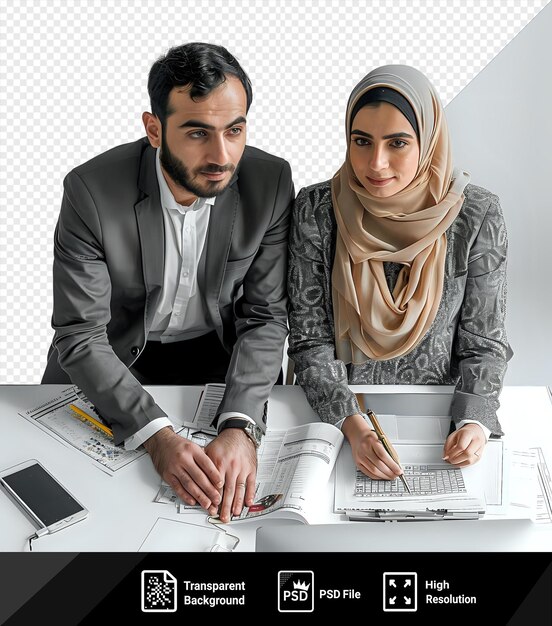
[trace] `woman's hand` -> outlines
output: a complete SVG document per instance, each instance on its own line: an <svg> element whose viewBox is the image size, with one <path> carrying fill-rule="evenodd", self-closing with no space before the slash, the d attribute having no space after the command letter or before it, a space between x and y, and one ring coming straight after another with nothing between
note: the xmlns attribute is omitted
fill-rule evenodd
<svg viewBox="0 0 552 626"><path fill-rule="evenodd" d="M486 438L482 428L478 424L470 423L465 425L450 435L446 440L443 452L443 459L458 467L464 467L475 463L480 460L486 443Z"/></svg>
<svg viewBox="0 0 552 626"><path fill-rule="evenodd" d="M375 433L360 414L355 414L346 418L342 426L342 431L350 443L354 460L358 468L365 474L374 479L380 479L393 480L403 473L401 468L389 455Z"/></svg>

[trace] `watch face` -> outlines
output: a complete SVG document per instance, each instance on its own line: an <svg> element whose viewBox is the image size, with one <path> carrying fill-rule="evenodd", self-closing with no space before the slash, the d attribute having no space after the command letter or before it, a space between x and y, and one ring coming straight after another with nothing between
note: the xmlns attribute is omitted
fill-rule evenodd
<svg viewBox="0 0 552 626"><path fill-rule="evenodd" d="M246 431L253 440L258 448L260 444L263 436L262 429L256 424L249 424L245 429Z"/></svg>

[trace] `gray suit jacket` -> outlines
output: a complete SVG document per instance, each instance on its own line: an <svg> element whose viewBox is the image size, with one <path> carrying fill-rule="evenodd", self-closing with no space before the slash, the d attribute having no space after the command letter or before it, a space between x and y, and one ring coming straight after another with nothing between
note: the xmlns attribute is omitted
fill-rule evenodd
<svg viewBox="0 0 552 626"><path fill-rule="evenodd" d="M144 138L115 148L74 169L64 180L64 196L55 235L53 279L54 287L54 308L52 322L55 333L42 383L73 383L79 386L112 426L116 444L165 413L128 370L144 347L161 292L164 266L164 229L155 164L155 151ZM286 291L285 280L290 207L294 197L290 167L285 161L247 145L237 173L227 190L218 196L210 215L203 296L211 319L222 344L232 354L227 385L220 412L237 411L249 415L265 429L266 415L265 403L280 370L283 345L287 332Z"/></svg>
<svg viewBox="0 0 552 626"><path fill-rule="evenodd" d="M480 421L495 435L503 435L496 413L507 363L512 354L505 330L507 233L498 198L485 189L469 184L464 191L465 199L459 214L448 230L443 293L436 317L425 336L410 353L391 359L346 365L336 358L331 279L335 250L337 227L333 210L330 180L301 190L296 199L291 225L289 251L289 320L290 326L289 355L294 361L297 378L313 408L324 421L335 423L347 416L361 411L348 384L387 384L456 385L451 413L455 422L467 419ZM385 269L388 285L392 292L401 265L387 262Z"/></svg>

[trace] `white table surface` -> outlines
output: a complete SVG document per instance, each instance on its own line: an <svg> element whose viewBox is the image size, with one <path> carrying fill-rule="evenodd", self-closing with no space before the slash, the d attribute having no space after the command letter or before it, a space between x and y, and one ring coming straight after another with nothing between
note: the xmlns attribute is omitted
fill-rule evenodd
<svg viewBox="0 0 552 626"><path fill-rule="evenodd" d="M205 524L206 515L198 513L178 514L174 505L153 502L161 481L147 455L110 476L93 465L85 455L63 444L22 417L17 413L47 401L67 386L53 385L0 385L0 419L3 435L0 441L0 470L35 457L90 510L89 518L34 542L33 551L137 551L157 519L161 517L199 524ZM549 390L545 387L505 387L502 393L499 417L510 447L519 448L541 446L549 464L552 468L552 405ZM298 386L283 386L274 388L269 404L268 423L271 428L279 429L318 420ZM0 490L0 551L21 551L27 548L28 538L36 529L4 492ZM172 387L158 386L146 388L169 415L192 419L201 391L201 387ZM240 538L239 551L254 550L256 528L261 525L282 523L265 517L254 521L234 523L227 528ZM552 524L535 524L532 545L525 549L552 552ZM440 387L386 386L355 386L352 390L373 393L405 392L436 393ZM333 487L330 481L323 496L328 504L317 523L347 523L342 517L332 513ZM417 551L425 549L419 544L411 548ZM438 525L447 522L429 522ZM403 532L408 533L407 523Z"/></svg>

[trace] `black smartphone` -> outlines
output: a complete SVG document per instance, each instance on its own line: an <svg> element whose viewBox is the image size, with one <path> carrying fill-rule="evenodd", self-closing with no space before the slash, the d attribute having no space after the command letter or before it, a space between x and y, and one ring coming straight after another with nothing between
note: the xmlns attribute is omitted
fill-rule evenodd
<svg viewBox="0 0 552 626"><path fill-rule="evenodd" d="M5 490L32 520L50 533L57 531L88 517L88 510L73 496L34 458L0 472L0 483Z"/></svg>

